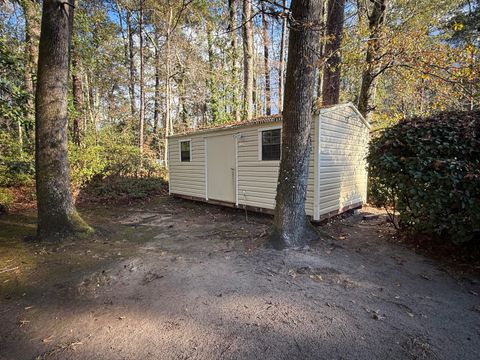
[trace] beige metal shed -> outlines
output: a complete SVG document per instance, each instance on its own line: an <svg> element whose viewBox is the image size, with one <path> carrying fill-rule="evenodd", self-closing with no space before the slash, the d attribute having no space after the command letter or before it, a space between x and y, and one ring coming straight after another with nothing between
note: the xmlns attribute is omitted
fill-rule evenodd
<svg viewBox="0 0 480 360"><path fill-rule="evenodd" d="M238 123L173 135L169 139L169 191L172 195L190 199L265 212L271 212L274 208L280 158L280 146L282 122L280 114ZM348 103L320 109L313 117L312 140L312 149L309 166L309 175L306 202L306 213L315 221L319 221L350 209L360 207L366 201L367 183L366 155L369 138L370 125L361 115L352 103Z"/></svg>

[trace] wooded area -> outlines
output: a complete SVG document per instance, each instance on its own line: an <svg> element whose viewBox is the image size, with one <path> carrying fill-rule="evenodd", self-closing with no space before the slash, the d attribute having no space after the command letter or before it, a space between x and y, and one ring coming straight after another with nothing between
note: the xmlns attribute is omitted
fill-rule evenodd
<svg viewBox="0 0 480 360"><path fill-rule="evenodd" d="M479 359L480 221L480 0L0 0L0 324L0 359L364 359Z"/></svg>
<svg viewBox="0 0 480 360"><path fill-rule="evenodd" d="M168 136L192 128L199 128L283 112L287 131L283 132L283 145L291 150L292 160L286 154L280 179L289 178L290 184L282 183L278 203L294 187L298 193L288 201L301 209L305 184L301 185L308 155L310 121L307 114L313 101L317 107L352 101L377 130L411 116L426 116L442 110L474 110L479 102L479 5L477 1L347 0L325 0L301 5L302 9L312 6L305 26L301 13L295 14L295 3L257 0L202 1L188 0L177 1L119 0L62 2L21 0L1 2L0 26L1 74L0 110L1 148L0 202L5 208L12 199L12 188L32 185L35 174L41 225L63 216L71 229L85 226L75 211L73 200L83 188L94 180L117 177L160 178L166 175ZM306 27L312 34L295 42L295 30Z"/></svg>
<svg viewBox="0 0 480 360"><path fill-rule="evenodd" d="M126 143L138 146L146 157L163 158L165 135L190 126L202 126L279 112L282 103L288 10L284 4L265 1L183 1L163 2L143 0L92 1L82 0L76 2L74 23L69 102L69 134L74 146L89 147L92 141L101 144L103 135L110 131L129 139ZM470 1L345 1L332 0L323 4L320 58L317 69L319 101L327 104L337 101L336 88L341 102L352 101L378 125L414 115L425 115L440 109L474 109L478 101L478 4ZM3 1L0 26L2 46L2 131L20 143L24 152L30 153L33 140L33 92L35 87L41 12L39 3L23 0L17 2Z"/></svg>

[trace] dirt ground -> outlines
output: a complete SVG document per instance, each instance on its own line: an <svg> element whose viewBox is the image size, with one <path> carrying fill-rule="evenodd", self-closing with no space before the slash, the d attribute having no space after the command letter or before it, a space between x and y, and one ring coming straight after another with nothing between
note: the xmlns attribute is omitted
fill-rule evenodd
<svg viewBox="0 0 480 360"><path fill-rule="evenodd" d="M391 241L393 234L383 218L365 219L364 214L372 209L325 224L319 228L332 236L299 251L276 251L263 247L271 218L243 212L168 198L159 198L150 203L129 208L116 207L82 209L86 217L99 230L94 238L70 240L60 244L40 244L23 240L34 233L34 214L1 216L0 224L0 359L438 359L480 359L480 280L474 276L456 273L435 262Z"/></svg>

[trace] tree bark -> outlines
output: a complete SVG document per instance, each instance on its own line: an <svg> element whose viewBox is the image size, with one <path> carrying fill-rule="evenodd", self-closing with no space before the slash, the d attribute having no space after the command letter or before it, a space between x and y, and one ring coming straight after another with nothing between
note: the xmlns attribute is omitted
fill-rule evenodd
<svg viewBox="0 0 480 360"><path fill-rule="evenodd" d="M165 83L166 88L165 105L165 112L164 135L164 163L166 168L168 165L168 136L173 134L173 125L171 119L170 109L171 105L171 96L170 73L171 69L170 56L170 50L171 32L173 17L173 8L170 6L169 11L165 43L166 49L166 58L165 62L166 66Z"/></svg>
<svg viewBox="0 0 480 360"><path fill-rule="evenodd" d="M374 104L376 93L377 78L380 72L381 64L378 58L381 48L381 41L382 27L385 21L387 4L387 0L370 0L373 4L372 12L369 18L369 36L366 55L365 68L362 74L362 80L358 103L358 110L369 122L371 117L371 111L375 108Z"/></svg>
<svg viewBox="0 0 480 360"><path fill-rule="evenodd" d="M241 118L240 114L239 99L239 93L237 84L238 80L238 55L237 32L237 13L236 0L229 0L229 26L231 41L231 69L232 105L232 110L234 117L235 121L239 122Z"/></svg>
<svg viewBox="0 0 480 360"><path fill-rule="evenodd" d="M135 57L134 48L134 39L133 41L134 33L131 17L131 10L127 9L127 14L126 19L128 35L128 43L129 65L129 82L130 104L132 116L134 118L137 112L136 106L135 87L135 70L134 55Z"/></svg>
<svg viewBox="0 0 480 360"><path fill-rule="evenodd" d="M265 10L263 3L262 4L262 34L264 49L264 65L265 87L265 111L266 115L271 115L271 90L269 58L269 49L268 28L268 24L266 19Z"/></svg>
<svg viewBox="0 0 480 360"><path fill-rule="evenodd" d="M140 101L139 124L139 140L140 160L141 168L143 164L144 140L145 111L145 100L144 77L144 48L143 50L144 42L144 0L139 0L139 28L138 32L139 38L139 46L140 68L140 77L139 81L140 93Z"/></svg>
<svg viewBox="0 0 480 360"><path fill-rule="evenodd" d="M130 36L131 32L130 18L127 22L127 27L128 37L125 33L123 22L123 13L120 4L118 0L115 1L117 10L121 32L124 48L124 58L125 66L129 71L130 75L129 80L129 91L131 114L133 118L136 112L135 105L134 75L135 74L131 72L134 70L133 65L133 51L130 51L133 41ZM127 15L128 17L128 10Z"/></svg>
<svg viewBox="0 0 480 360"><path fill-rule="evenodd" d="M181 120L184 127L189 128L191 124L190 124L188 111L186 103L186 98L187 98L185 81L186 75L186 71L185 66L181 65L178 77L177 87L178 87L179 102L180 112L179 110Z"/></svg>
<svg viewBox="0 0 480 360"><path fill-rule="evenodd" d="M278 109L279 113L283 111L284 90L283 92L284 85L285 59L286 42L287 34L287 16L286 14L287 0L283 0L283 5L282 3L284 13L282 21L282 25L280 55L279 64L278 93Z"/></svg>
<svg viewBox="0 0 480 360"><path fill-rule="evenodd" d="M20 2L25 20L25 37L26 51L28 55L27 65L25 69L25 89L31 96L27 101L27 105L29 110L28 115L28 119L33 124L35 119L34 112L34 103L33 99L35 95L35 85L34 77L37 71L38 57L38 46L40 35L40 9L38 5L35 1L27 0L21 0ZM20 121L18 124L20 145L23 145L22 125Z"/></svg>
<svg viewBox="0 0 480 360"><path fill-rule="evenodd" d="M340 49L344 22L344 16L345 0L329 0L327 6L326 34L327 38L324 51L326 59L326 64L324 68L322 90L322 105L331 105L338 104L340 95L341 63Z"/></svg>
<svg viewBox="0 0 480 360"><path fill-rule="evenodd" d="M72 94L73 102L75 113L73 120L72 139L76 145L80 145L81 141L81 136L82 131L81 127L84 108L84 101L82 81L80 65L78 59L78 52L75 46L72 45Z"/></svg>
<svg viewBox="0 0 480 360"><path fill-rule="evenodd" d="M155 84L154 107L154 135L157 136L158 129L161 123L161 53L159 49L160 47L160 31L159 26L158 19L155 25L155 44L156 42L155 51Z"/></svg>
<svg viewBox="0 0 480 360"><path fill-rule="evenodd" d="M252 118L253 114L253 90L254 84L253 77L254 79L253 52L254 51L253 44L253 32L252 9L252 0L243 0L243 39L244 61L244 84L243 107L243 116L246 120Z"/></svg>
<svg viewBox="0 0 480 360"><path fill-rule="evenodd" d="M69 54L73 21L74 0L70 2L71 6L56 0L44 0L40 39L36 97L36 187L38 211L38 222L37 235L40 240L54 240L73 233L93 231L83 220L76 211L73 201L70 184L67 142L67 107L69 68Z"/></svg>
<svg viewBox="0 0 480 360"><path fill-rule="evenodd" d="M325 61L324 63L325 45L326 26L327 18L327 13L326 9L328 0L322 0L321 26L320 34L319 55L320 59L319 60L319 65L317 69L317 100L322 99L322 94L324 75Z"/></svg>
<svg viewBox="0 0 480 360"><path fill-rule="evenodd" d="M271 245L277 249L299 247L318 237L317 233L307 218L305 211L305 205L308 177L308 166L310 157L312 120L312 110L315 80L315 67L317 59L317 50L319 43L319 38L321 7L321 0L292 0L287 68L282 133L282 150L277 189L275 213L272 230L269 240Z"/></svg>
<svg viewBox="0 0 480 360"><path fill-rule="evenodd" d="M213 38L211 24L207 23L206 27L207 37L207 49L209 69L209 73L207 81L207 85L210 93L209 102L211 111L212 121L214 124L218 122L220 113L219 105L218 87L216 81L216 72L215 55L213 45Z"/></svg>

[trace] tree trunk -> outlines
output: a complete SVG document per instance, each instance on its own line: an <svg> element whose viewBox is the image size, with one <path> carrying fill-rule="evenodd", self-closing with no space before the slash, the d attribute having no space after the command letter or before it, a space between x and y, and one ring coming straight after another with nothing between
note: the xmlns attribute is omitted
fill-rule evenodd
<svg viewBox="0 0 480 360"><path fill-rule="evenodd" d="M271 115L271 101L270 77L269 54L269 47L268 30L268 26L265 13L265 9L262 2L262 34L264 49L264 65L265 87L265 111L266 115Z"/></svg>
<svg viewBox="0 0 480 360"><path fill-rule="evenodd" d="M28 55L27 65L25 69L25 89L31 96L27 101L27 106L29 110L27 116L29 121L33 124L34 122L34 105L33 98L35 94L35 85L34 78L37 71L38 57L38 44L40 36L40 10L38 5L35 1L27 0L21 0L20 2L25 20L25 37L26 51ZM22 125L20 121L18 125L20 145L23 145Z"/></svg>
<svg viewBox="0 0 480 360"><path fill-rule="evenodd" d="M143 9L144 5L144 0L139 0L139 28L138 32L139 38L139 46L140 68L140 77L139 81L140 93L140 101L139 124L139 140L140 160L141 168L143 164L144 140L144 134L145 112L145 101L144 78L144 48L143 50L144 42L144 13Z"/></svg>
<svg viewBox="0 0 480 360"><path fill-rule="evenodd" d="M312 120L312 110L315 80L315 67L317 59L317 50L319 43L320 16L322 4L321 0L292 0L287 68L282 133L282 153L279 172L274 220L271 234L269 239L272 246L278 249L303 246L318 236L308 219L305 212L305 205L308 177L308 166L310 157Z"/></svg>
<svg viewBox="0 0 480 360"><path fill-rule="evenodd" d="M57 239L72 233L93 231L83 220L76 211L73 201L70 184L67 142L67 107L69 68L69 53L73 20L73 1L71 1L72 7L54 0L44 0L40 39L36 97L36 187L38 211L38 223L37 234L39 239L52 240Z"/></svg>
<svg viewBox="0 0 480 360"><path fill-rule="evenodd" d="M155 51L155 84L154 107L154 136L157 136L158 128L160 127L161 119L161 53L159 49L160 47L160 31L159 26L158 22L155 26L155 44L156 42Z"/></svg>
<svg viewBox="0 0 480 360"><path fill-rule="evenodd" d="M286 14L287 0L283 0L283 11L284 13L282 21L281 43L280 52L279 66L278 93L278 113L282 112L283 108L284 92L283 90L284 86L285 58L286 42L287 35L286 37L287 31L287 16Z"/></svg>
<svg viewBox="0 0 480 360"><path fill-rule="evenodd" d="M358 103L358 109L365 118L370 121L371 115L371 111L375 108L374 104L376 92L376 81L380 72L381 64L378 58L381 47L381 39L382 27L385 21L387 4L387 0L370 0L373 4L373 9L369 19L369 31L370 33L368 41L365 68L362 74L362 80Z"/></svg>
<svg viewBox="0 0 480 360"><path fill-rule="evenodd" d="M186 71L185 66L182 64L179 72L177 85L179 98L179 110L180 116L183 126L187 128L191 125L189 120L189 116L187 108L186 101L187 96L185 83Z"/></svg>
<svg viewBox="0 0 480 360"><path fill-rule="evenodd" d="M169 16L167 26L166 37L165 41L166 51L166 59L165 63L166 65L165 84L166 88L165 105L165 112L164 135L164 163L166 167L168 163L168 136L172 134L173 126L170 113L171 100L170 71L171 67L170 60L170 44L171 30L173 18L173 8L170 7L169 12Z"/></svg>
<svg viewBox="0 0 480 360"><path fill-rule="evenodd" d="M322 90L322 105L333 105L339 103L340 89L341 61L340 50L344 21L344 14L345 0L328 0L327 13L326 34L327 38L324 51L326 59L326 64L324 68Z"/></svg>
<svg viewBox="0 0 480 360"><path fill-rule="evenodd" d="M134 39L133 41L134 34L131 17L131 11L127 9L127 14L126 19L128 35L128 43L129 65L129 82L130 104L132 116L134 118L137 112L135 98L135 78L134 47Z"/></svg>
<svg viewBox="0 0 480 360"><path fill-rule="evenodd" d="M254 85L253 80L254 75L253 56L253 32L252 9L252 0L243 0L243 39L244 61L244 84L243 107L243 116L246 120L252 118L253 112L253 89Z"/></svg>
<svg viewBox="0 0 480 360"><path fill-rule="evenodd" d="M78 52L76 48L72 44L72 92L73 102L75 113L73 121L72 138L73 142L77 145L80 145L81 141L81 127L84 108L84 100L82 82L81 72L80 67L78 60Z"/></svg>
<svg viewBox="0 0 480 360"><path fill-rule="evenodd" d="M328 0L322 0L321 26L320 34L319 55L319 64L317 70L317 100L322 98L322 93L324 76L325 60L324 62L325 46L326 25L327 19L327 13L326 9Z"/></svg>
<svg viewBox="0 0 480 360"><path fill-rule="evenodd" d="M217 71L215 61L215 55L213 47L213 38L211 24L207 23L206 27L207 37L207 49L209 69L209 73L207 83L210 96L209 100L211 112L212 119L212 123L216 124L219 120L219 103L218 88L215 80Z"/></svg>
<svg viewBox="0 0 480 360"><path fill-rule="evenodd" d="M258 116L261 112L260 108L261 104L258 100L259 93L258 89L258 85L256 67L257 61L258 63L257 55L254 48L253 57L253 80L252 101L252 116L254 117Z"/></svg>
<svg viewBox="0 0 480 360"><path fill-rule="evenodd" d="M232 112L233 112L235 121L239 122L241 118L240 114L239 101L239 93L237 84L238 80L238 55L237 32L237 13L236 0L229 0L229 26L231 41L231 72L232 102Z"/></svg>
<svg viewBox="0 0 480 360"><path fill-rule="evenodd" d="M130 35L131 26L128 19L127 24L128 40L124 30L123 19L123 14L118 0L115 1L117 10L122 38L124 47L124 59L125 67L129 69L130 73L129 84L129 91L131 114L134 118L136 110L135 108L134 79L134 73L132 76L133 66L132 62L133 56L133 52L129 52L130 47L133 42ZM128 10L127 15L128 17Z"/></svg>

